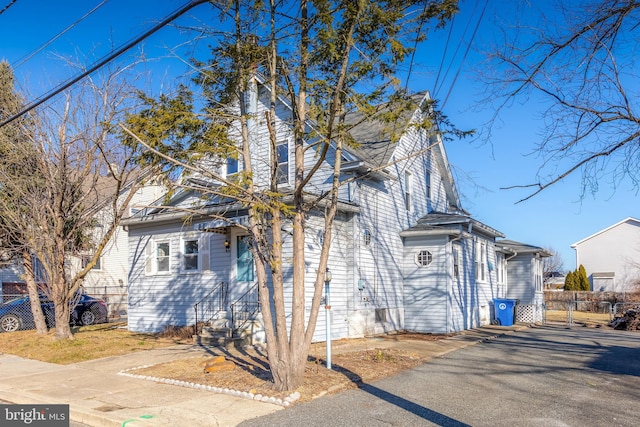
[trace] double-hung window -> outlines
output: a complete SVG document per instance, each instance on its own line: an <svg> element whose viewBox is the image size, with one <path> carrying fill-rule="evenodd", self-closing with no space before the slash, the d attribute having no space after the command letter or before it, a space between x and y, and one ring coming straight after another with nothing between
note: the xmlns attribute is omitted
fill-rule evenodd
<svg viewBox="0 0 640 427"><path fill-rule="evenodd" d="M87 266L93 257L93 255L83 255L81 258L81 267L84 268ZM96 263L92 268L92 270L101 270L101 257L98 257Z"/></svg>
<svg viewBox="0 0 640 427"><path fill-rule="evenodd" d="M456 279L460 278L460 249L459 245L454 244L453 247L453 274Z"/></svg>
<svg viewBox="0 0 640 427"><path fill-rule="evenodd" d="M184 239L182 242L182 271L199 271L199 239Z"/></svg>
<svg viewBox="0 0 640 427"><path fill-rule="evenodd" d="M170 271L170 241L162 241L156 243L155 250L155 272L159 273L168 272Z"/></svg>
<svg viewBox="0 0 640 427"><path fill-rule="evenodd" d="M277 174L277 184L285 184L289 183L289 144L288 140L282 140L277 143L276 148Z"/></svg>
<svg viewBox="0 0 640 427"><path fill-rule="evenodd" d="M486 269L487 251L486 242L476 242L475 249L475 260L476 280L481 281L486 281Z"/></svg>
<svg viewBox="0 0 640 427"><path fill-rule="evenodd" d="M411 173L412 172L405 172L405 189L404 196L405 208L407 211L411 211L412 196L413 188L413 177Z"/></svg>
<svg viewBox="0 0 640 427"><path fill-rule="evenodd" d="M238 158L229 157L227 158L226 169L226 176L229 177L234 175L238 173L239 171L239 162Z"/></svg>

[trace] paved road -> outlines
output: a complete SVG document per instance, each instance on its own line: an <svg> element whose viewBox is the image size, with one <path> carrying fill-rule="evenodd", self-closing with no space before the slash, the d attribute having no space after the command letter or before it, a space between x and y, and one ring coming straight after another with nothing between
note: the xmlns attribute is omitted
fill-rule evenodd
<svg viewBox="0 0 640 427"><path fill-rule="evenodd" d="M272 425L285 426L433 426L631 426L640 424L640 333L576 327L572 329L558 326L543 326L518 332L456 351L417 368L361 388L298 405L283 411L242 423L243 427Z"/></svg>

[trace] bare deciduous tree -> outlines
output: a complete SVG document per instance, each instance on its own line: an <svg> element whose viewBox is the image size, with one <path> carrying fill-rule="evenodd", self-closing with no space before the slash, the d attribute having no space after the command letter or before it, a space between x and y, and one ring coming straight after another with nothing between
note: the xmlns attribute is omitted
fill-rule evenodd
<svg viewBox="0 0 640 427"><path fill-rule="evenodd" d="M548 106L544 114L544 133L536 150L542 160L535 182L508 188L531 188L531 193L520 201L526 200L575 172L582 173L583 193L597 190L606 176L614 190L624 178L629 179L637 190L640 177L640 131L639 94L636 53L640 44L640 2L631 0L557 0L551 8L547 3L527 3L519 10L526 21L520 23L504 22L504 44L492 54L492 74L487 76L487 80L495 84L491 98L499 100L498 111L508 109L512 102L524 101L532 97Z"/></svg>
<svg viewBox="0 0 640 427"><path fill-rule="evenodd" d="M564 260L561 255L558 251L551 247L546 247L545 251L552 255L551 256L543 258L543 276L547 281L547 278L552 278L554 273L564 273Z"/></svg>
<svg viewBox="0 0 640 427"><path fill-rule="evenodd" d="M132 161L134 151L120 143L112 127L127 110L126 100L133 98L120 72L107 72L84 82L32 115L32 131L21 135L21 138L7 141L9 151L19 152L29 150L29 170L15 170L6 167L0 168L3 186L11 191L11 197L1 207L5 226L13 231L22 248L37 257L45 272L43 291L54 302L55 310L56 338L73 338L69 322L76 296L85 276L97 262L103 249L116 230L135 192L144 182L145 177ZM74 269L76 257L88 254L89 261ZM19 204L11 203L19 199Z"/></svg>

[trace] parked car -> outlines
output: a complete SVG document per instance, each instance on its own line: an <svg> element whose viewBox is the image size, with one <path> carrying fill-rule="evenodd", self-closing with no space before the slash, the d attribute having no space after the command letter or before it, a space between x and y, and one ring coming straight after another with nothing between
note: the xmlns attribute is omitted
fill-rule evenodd
<svg viewBox="0 0 640 427"><path fill-rule="evenodd" d="M20 296L0 305L0 331L5 332L10 332L23 329L35 329L35 324L31 309L29 296ZM89 325L99 323L105 323L107 320L107 305L103 300L90 296L84 293L79 292L77 295L78 302L71 314L70 324L75 325ZM40 302L47 326L50 328L55 326L54 304L49 298L41 294L40 297Z"/></svg>

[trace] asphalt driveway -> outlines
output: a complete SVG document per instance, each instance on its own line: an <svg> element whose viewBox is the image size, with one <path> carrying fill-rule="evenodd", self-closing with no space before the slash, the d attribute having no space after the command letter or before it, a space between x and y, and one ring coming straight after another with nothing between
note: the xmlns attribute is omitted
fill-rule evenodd
<svg viewBox="0 0 640 427"><path fill-rule="evenodd" d="M544 326L523 330L456 351L402 374L350 391L322 398L245 422L241 426L423 426L625 426L638 425L640 417L637 407L640 400L640 333L576 327L569 329L563 326Z"/></svg>

